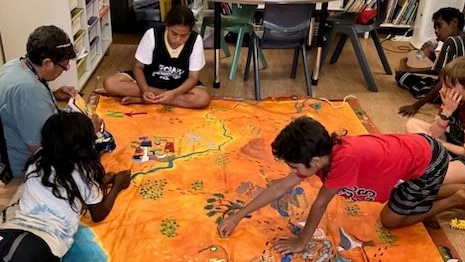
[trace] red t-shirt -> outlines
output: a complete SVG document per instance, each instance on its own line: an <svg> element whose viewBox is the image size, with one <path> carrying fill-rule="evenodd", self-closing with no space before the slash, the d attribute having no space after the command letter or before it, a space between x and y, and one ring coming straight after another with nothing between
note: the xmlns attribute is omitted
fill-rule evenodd
<svg viewBox="0 0 465 262"><path fill-rule="evenodd" d="M391 191L397 184L407 180L417 178L423 175L431 160L432 156L432 150L428 141L422 136L415 134L396 134L388 135L385 134L381 135L366 135L349 137L345 137L342 143L334 146L332 152L331 167L325 179L321 170L317 174L322 180L324 185L329 188L339 189L339 195L356 200L384 202L388 200Z"/></svg>

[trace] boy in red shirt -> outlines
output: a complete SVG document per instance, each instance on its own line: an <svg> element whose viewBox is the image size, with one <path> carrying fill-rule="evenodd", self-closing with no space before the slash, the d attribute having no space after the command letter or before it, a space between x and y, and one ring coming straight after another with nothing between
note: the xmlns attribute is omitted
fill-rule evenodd
<svg viewBox="0 0 465 262"><path fill-rule="evenodd" d="M243 217L277 199L305 179L315 174L324 182L311 208L304 228L298 237L282 237L272 245L275 250L284 254L302 251L311 239L330 201L336 194L356 200L387 202L381 212L380 219L382 225L389 228L407 226L451 208L465 207L465 181L448 183L456 180L446 173L449 162L447 150L435 139L427 135L415 134L385 134L342 137L334 133L330 135L320 123L309 117L300 117L292 122L280 132L272 144L273 155L287 163L291 169L291 174L274 182L246 206L222 221L218 227L219 234L224 237L229 236Z"/></svg>

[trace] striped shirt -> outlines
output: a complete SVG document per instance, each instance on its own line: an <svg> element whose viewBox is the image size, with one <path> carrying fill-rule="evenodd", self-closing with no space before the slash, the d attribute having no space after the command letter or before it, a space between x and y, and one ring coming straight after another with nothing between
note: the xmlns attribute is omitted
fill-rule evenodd
<svg viewBox="0 0 465 262"><path fill-rule="evenodd" d="M435 61L431 69L438 72L448 63L454 59L461 56L465 55L465 33L458 35L450 36L446 38L440 52Z"/></svg>

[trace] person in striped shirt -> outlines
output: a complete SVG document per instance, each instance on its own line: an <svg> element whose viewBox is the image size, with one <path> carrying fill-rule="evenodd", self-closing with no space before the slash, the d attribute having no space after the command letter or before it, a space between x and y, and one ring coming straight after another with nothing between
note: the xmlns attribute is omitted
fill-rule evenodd
<svg viewBox="0 0 465 262"><path fill-rule="evenodd" d="M399 114L406 116L412 116L417 113L420 108L425 104L429 102L437 103L441 102L439 94L441 87L441 83L437 77L444 66L448 63L456 58L464 55L465 51L465 33L463 32L464 24L464 15L460 10L450 7L440 9L433 14L432 18L437 41L442 41L443 43L440 53L436 55L435 48L430 42L424 43L421 49L427 58L433 62L433 66L424 68L415 68L407 66L407 58L403 58L400 62L395 78L399 86L408 90L418 101L410 105L403 106L399 108Z"/></svg>

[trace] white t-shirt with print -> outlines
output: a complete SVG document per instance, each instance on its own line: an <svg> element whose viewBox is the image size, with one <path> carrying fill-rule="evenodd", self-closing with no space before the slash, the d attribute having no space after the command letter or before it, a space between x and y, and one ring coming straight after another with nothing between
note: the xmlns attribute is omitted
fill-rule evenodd
<svg viewBox="0 0 465 262"><path fill-rule="evenodd" d="M45 187L41 182L41 176L35 176L35 172L25 181L24 190L19 203L19 209L12 220L6 222L0 226L0 228L17 229L28 231L42 238L49 246L53 254L59 257L63 257L71 246L74 240L73 238L78 228L81 215L82 206L80 202L76 200L76 213L71 207L68 201L55 197L51 191L51 188ZM81 195L87 205L100 203L103 199L103 195L99 187L95 184L89 188L83 181L77 171L73 171L72 175L77 185ZM26 173L28 174L35 169L35 165L30 165ZM62 188L61 195L66 197L66 193ZM53 167L52 169L51 179L55 174Z"/></svg>
<svg viewBox="0 0 465 262"><path fill-rule="evenodd" d="M153 58L153 53L155 45L155 41L154 30L152 27L151 29L147 30L140 41L135 54L135 58L140 62L146 65L152 64ZM204 67L205 63L205 57L203 47L203 42L201 36L197 34L197 37L193 47L193 50L189 58L189 71L200 71Z"/></svg>

